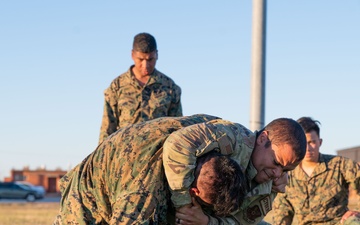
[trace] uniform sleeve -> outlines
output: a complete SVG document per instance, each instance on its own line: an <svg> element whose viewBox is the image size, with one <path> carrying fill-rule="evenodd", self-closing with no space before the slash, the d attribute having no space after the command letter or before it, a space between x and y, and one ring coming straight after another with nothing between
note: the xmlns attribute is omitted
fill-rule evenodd
<svg viewBox="0 0 360 225"><path fill-rule="evenodd" d="M174 87L172 101L168 112L168 116L174 116L176 117L183 116L182 110L181 97L181 88L179 86L175 85Z"/></svg>
<svg viewBox="0 0 360 225"><path fill-rule="evenodd" d="M105 99L104 104L103 115L101 124L99 140L99 144L105 140L108 136L116 131L119 123L118 116L116 115L117 111L116 95L112 87L113 86L111 86L104 91L104 97Z"/></svg>
<svg viewBox="0 0 360 225"><path fill-rule="evenodd" d="M360 196L360 164L350 159L346 158L344 158L342 169L342 172L345 179L348 184L349 182L350 187L354 189L359 196Z"/></svg>
<svg viewBox="0 0 360 225"><path fill-rule="evenodd" d="M216 141L216 136L213 130L208 127L205 123L201 123L183 128L171 134L164 143L163 148L163 161L165 173L169 184L172 195L171 198L176 208L191 203L191 198L189 193L189 189L194 179L193 173L196 166L196 161L197 157L219 147Z"/></svg>
<svg viewBox="0 0 360 225"><path fill-rule="evenodd" d="M278 194L274 201L273 208L273 215L272 220L273 224L286 225L291 225L293 220L294 215L294 211L290 203L287 199L287 197L286 193L278 193Z"/></svg>

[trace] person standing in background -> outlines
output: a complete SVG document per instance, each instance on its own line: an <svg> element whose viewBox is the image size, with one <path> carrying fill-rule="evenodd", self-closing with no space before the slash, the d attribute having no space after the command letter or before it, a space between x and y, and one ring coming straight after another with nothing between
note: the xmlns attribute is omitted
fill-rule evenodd
<svg viewBox="0 0 360 225"><path fill-rule="evenodd" d="M104 109L100 131L99 144L110 135L119 129L128 125L150 120L161 117L171 116L175 117L182 116L181 93L181 88L170 78L156 69L155 68L156 62L158 58L158 52L155 38L150 33L139 33L134 37L132 53L131 55L135 65L130 66L129 70L113 80L108 88L104 91L105 99Z"/></svg>
<svg viewBox="0 0 360 225"><path fill-rule="evenodd" d="M360 192L360 165L350 159L341 156L321 154L319 151L322 143L320 136L320 129L318 125L320 122L309 117L303 117L297 120L304 130L306 135L307 143L307 149L305 157L299 165L293 171L289 171L289 182L284 193L277 196L274 202L272 224L284 224L288 225L292 224L294 218L296 218L299 225L308 224L324 224L328 225L337 224L360 224L360 212L348 210L349 187L354 188L359 196Z"/></svg>

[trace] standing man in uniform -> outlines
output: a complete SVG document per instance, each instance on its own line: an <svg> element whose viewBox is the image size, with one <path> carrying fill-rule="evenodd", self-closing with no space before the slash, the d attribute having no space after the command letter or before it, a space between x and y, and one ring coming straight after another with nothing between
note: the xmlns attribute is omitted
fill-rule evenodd
<svg viewBox="0 0 360 225"><path fill-rule="evenodd" d="M181 93L181 88L170 78L156 69L155 67L158 56L157 44L155 39L151 34L145 33L139 33L134 38L131 56L135 64L130 66L129 70L113 80L108 88L104 91L105 99L104 109L100 131L99 144L117 130L128 125L161 117L170 116L182 116Z"/></svg>
<svg viewBox="0 0 360 225"><path fill-rule="evenodd" d="M163 147L163 160L165 172L171 191L171 199L177 209L176 217L179 224L187 225L192 224L203 225L212 224L259 224L265 216L272 208L272 204L277 192L284 192L287 181L287 171L293 170L304 157L306 150L306 138L302 127L294 120L287 118L279 118L271 122L259 131L253 132L237 123L219 119L186 127L172 133L166 140ZM240 165L248 180L250 189L239 209L234 211L229 215L221 217L204 212L191 204L191 197L187 191L194 179L193 172L197 157L214 150L233 159Z"/></svg>
<svg viewBox="0 0 360 225"><path fill-rule="evenodd" d="M95 224L132 224L175 224L175 213L170 202L170 194L166 178L163 169L162 155L164 142L171 133L182 128L195 124L216 119L217 117L206 115L195 115L187 117L165 117L131 125L120 129L100 144L96 150L72 170L63 177L60 184L62 195L60 203L60 211L54 224L76 224L80 225ZM199 202L212 209L215 215L225 215L237 209L243 200L247 191L247 181L238 163L228 157L214 151L199 158L193 175L196 179L191 184L190 190L194 206L200 208Z"/></svg>
<svg viewBox="0 0 360 225"><path fill-rule="evenodd" d="M320 129L318 125L320 122L309 117L303 117L297 120L305 131L307 142L307 149L305 157L301 163L293 171L289 172L289 182L286 188L286 192L277 196L274 203L274 207L273 224L279 224L288 225L292 224L294 218L296 218L299 225L310 224L321 224L325 225L342 224L360 224L360 213L355 211L349 211L348 207L349 187L354 188L359 196L360 192L360 165L352 160L341 156L329 155L323 154L319 152L322 141L320 137Z"/></svg>

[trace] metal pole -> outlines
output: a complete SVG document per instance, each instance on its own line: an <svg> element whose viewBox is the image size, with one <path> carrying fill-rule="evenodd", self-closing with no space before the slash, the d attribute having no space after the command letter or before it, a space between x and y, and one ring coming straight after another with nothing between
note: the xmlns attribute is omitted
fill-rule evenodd
<svg viewBox="0 0 360 225"><path fill-rule="evenodd" d="M264 127L265 97L265 75L266 31L266 0L253 0L252 37L252 53L251 76L251 95L250 130L259 130Z"/></svg>

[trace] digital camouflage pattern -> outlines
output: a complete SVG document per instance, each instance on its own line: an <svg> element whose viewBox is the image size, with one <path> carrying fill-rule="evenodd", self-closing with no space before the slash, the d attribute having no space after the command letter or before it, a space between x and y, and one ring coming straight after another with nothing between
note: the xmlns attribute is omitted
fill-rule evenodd
<svg viewBox="0 0 360 225"><path fill-rule="evenodd" d="M169 116L173 117L182 116L181 93L181 88L175 84L173 80L155 69L151 75L149 80L142 88L139 84L132 73L130 68L128 71L114 79L108 88L104 91L105 99L104 110L100 132L99 143L100 143L117 130L128 125L146 121L157 118Z"/></svg>
<svg viewBox="0 0 360 225"><path fill-rule="evenodd" d="M319 154L319 163L310 177L298 166L295 170L289 172L289 182L286 188L286 192L277 196L274 203L274 209L273 224L290 224L295 216L298 221L299 225L306 224L313 224L318 223L326 225L338 224L344 214L348 209L349 186L355 189L360 195L360 166L352 160L339 156ZM343 224L360 224L354 222L357 218L352 218L351 222L347 221Z"/></svg>
<svg viewBox="0 0 360 225"><path fill-rule="evenodd" d="M98 148L61 179L60 186L62 197L60 204L60 211L54 224L129 224L166 224L167 202L170 198L162 164L162 147L165 140L172 132L191 125L218 118L207 115L195 115L186 117L165 117L125 127L114 133L97 147Z"/></svg>
<svg viewBox="0 0 360 225"><path fill-rule="evenodd" d="M188 191L191 184L194 180L193 172L195 168L197 156L198 157L210 151L216 150L220 152L224 155L228 155L238 163L250 182L258 173L251 162L251 155L255 146L256 134L239 124L224 120L219 119L186 127L171 134L164 144L163 151L163 160L165 172L171 191L171 199L176 207L191 203L191 198ZM233 212L231 216L223 218L218 218L208 213L210 220L209 224L258 224L272 208L272 202L276 194L271 192L272 185L272 181L261 184L251 182L250 187L251 191L246 194L246 198L238 211Z"/></svg>

